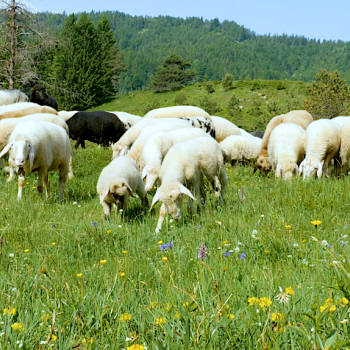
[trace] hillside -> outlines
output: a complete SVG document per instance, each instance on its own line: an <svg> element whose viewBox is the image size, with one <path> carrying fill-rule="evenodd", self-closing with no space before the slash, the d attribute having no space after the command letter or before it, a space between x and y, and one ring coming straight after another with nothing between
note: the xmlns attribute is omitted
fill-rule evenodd
<svg viewBox="0 0 350 350"><path fill-rule="evenodd" d="M209 94L206 89L206 83L199 83L186 87L179 92L155 93L147 91L132 92L125 96L122 96L110 103L102 105L93 110L122 111L143 116L148 110L159 107L165 107L184 103L176 103L179 99L179 94L185 104L198 106L207 110L210 114L224 117L232 121L240 127L250 131L264 129L268 121L274 116L288 111L294 109L299 109L303 108L303 101L306 95L306 89L307 83L288 81L284 82L278 81L235 81L232 90L225 91L220 81L208 82L214 86L215 92ZM238 98L241 112L230 117L227 107L229 100L234 95ZM277 90L283 86L286 89ZM217 107L215 110L215 103Z"/></svg>
<svg viewBox="0 0 350 350"><path fill-rule="evenodd" d="M194 17L185 19L160 16L155 18L139 16L135 17L118 12L107 12L95 13L89 13L94 22L98 22L102 15L106 15L111 24L119 48L124 54L124 61L128 66L128 70L124 74L121 88L122 92L147 88L151 77L157 67L167 55L173 52L192 62L200 81L207 72L210 80L220 80L228 72L233 74L236 79L277 79L306 81L310 82L322 67L331 71L337 69L341 72L342 76L350 82L350 71L349 67L350 51L350 43L328 41L310 40L303 37L259 35L231 21L220 22L216 19L209 21ZM62 30L67 14L38 13L37 18L54 32Z"/></svg>

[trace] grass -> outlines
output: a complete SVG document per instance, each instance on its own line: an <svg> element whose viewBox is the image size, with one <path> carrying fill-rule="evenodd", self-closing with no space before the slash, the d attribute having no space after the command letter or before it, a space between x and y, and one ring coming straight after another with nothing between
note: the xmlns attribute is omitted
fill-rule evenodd
<svg viewBox="0 0 350 350"><path fill-rule="evenodd" d="M40 198L36 190L36 174L27 176L22 202L17 202L17 182L6 183L4 174L0 183L2 198L0 205L0 306L8 312L0 315L0 349L45 349L51 347L55 349L143 349L136 344L152 349L334 349L349 347L349 306L344 296L350 299L349 248L347 242L350 229L350 178L340 181L336 179L280 181L272 176L252 175L252 167L228 167L229 187L223 207L217 207L215 196L211 196L204 211L192 217L185 215L179 222L165 221L161 234L154 234L159 212L159 205L150 213L142 213L140 200L133 197L124 218L105 221L96 190L97 179L102 169L111 159L111 150L87 143L87 149L75 151L75 178L67 183L64 203L58 201L58 176L51 174L51 194L48 200ZM295 293L287 304L278 303L279 286L285 291L290 286ZM198 251L203 241L207 248L207 258L198 259ZM173 242L173 247L161 252L160 243ZM247 300L254 296L260 300L251 306ZM314 219L322 222L316 229L311 223ZM240 200L240 192L243 187L245 201ZM273 304L264 303L263 297L269 298Z"/></svg>

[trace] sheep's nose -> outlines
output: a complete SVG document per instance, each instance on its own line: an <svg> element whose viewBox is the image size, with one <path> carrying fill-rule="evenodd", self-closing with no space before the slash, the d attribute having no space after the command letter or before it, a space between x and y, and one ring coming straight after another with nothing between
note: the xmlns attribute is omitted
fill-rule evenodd
<svg viewBox="0 0 350 350"><path fill-rule="evenodd" d="M22 158L17 158L16 160L16 164L19 165L23 165L24 163L24 159Z"/></svg>

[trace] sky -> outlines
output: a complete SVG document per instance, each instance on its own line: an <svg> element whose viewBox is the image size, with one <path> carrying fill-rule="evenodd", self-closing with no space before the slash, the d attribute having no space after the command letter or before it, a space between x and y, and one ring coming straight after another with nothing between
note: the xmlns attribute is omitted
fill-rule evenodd
<svg viewBox="0 0 350 350"><path fill-rule="evenodd" d="M134 16L148 16L155 17L159 15L185 18L194 16L208 19L231 20L259 34L283 34L304 36L307 38L350 41L349 19L350 7L350 0L237 0L155 0L151 1L141 0L126 0L121 1L111 0L26 0L35 11L47 11L60 13L64 11L68 14L72 13L109 10L122 12Z"/></svg>

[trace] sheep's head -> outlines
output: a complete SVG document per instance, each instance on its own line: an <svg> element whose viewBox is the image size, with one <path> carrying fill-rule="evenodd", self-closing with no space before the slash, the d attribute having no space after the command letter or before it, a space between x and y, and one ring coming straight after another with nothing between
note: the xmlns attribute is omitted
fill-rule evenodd
<svg viewBox="0 0 350 350"><path fill-rule="evenodd" d="M115 181L112 183L107 184L105 188L101 194L100 192L100 204L104 201L113 202L117 199L121 197L124 197L133 196L132 191L132 190L129 185L126 181L120 180L122 181Z"/></svg>
<svg viewBox="0 0 350 350"><path fill-rule="evenodd" d="M171 214L174 220L179 220L181 217L181 207L183 199L183 194L188 195L191 199L195 200L195 198L187 188L180 183L175 181L171 181L166 184L159 187L153 199L152 204L150 211L158 201L162 202L166 205L167 209Z"/></svg>
<svg viewBox="0 0 350 350"><path fill-rule="evenodd" d="M300 176L303 172L303 178L316 177L321 178L322 174L323 165L324 161L320 162L315 162L310 159L306 159L300 164L299 169L299 174Z"/></svg>
<svg viewBox="0 0 350 350"><path fill-rule="evenodd" d="M122 146L119 142L112 144L113 155L112 156L113 159L117 158L119 156L123 156L125 155L127 151L127 147L126 146Z"/></svg>
<svg viewBox="0 0 350 350"><path fill-rule="evenodd" d="M154 166L146 165L143 170L142 173L142 179L144 179L146 177L145 189L146 191L150 191L153 187L155 182L158 178L159 177L159 173L160 167L158 166Z"/></svg>
<svg viewBox="0 0 350 350"><path fill-rule="evenodd" d="M298 168L297 164L291 161L288 161L281 164L278 164L276 168L276 172L275 173L276 177L282 177L282 175L285 180L289 180L292 178L293 174L298 174Z"/></svg>
<svg viewBox="0 0 350 350"><path fill-rule="evenodd" d="M33 94L37 100L44 100L46 96L46 94L45 89L43 85L38 84L31 88L32 95Z"/></svg>
<svg viewBox="0 0 350 350"><path fill-rule="evenodd" d="M265 174L269 171L270 171L272 167L268 157L266 156L260 156L257 161L256 165L254 169L254 173L258 168L262 173L266 173Z"/></svg>

